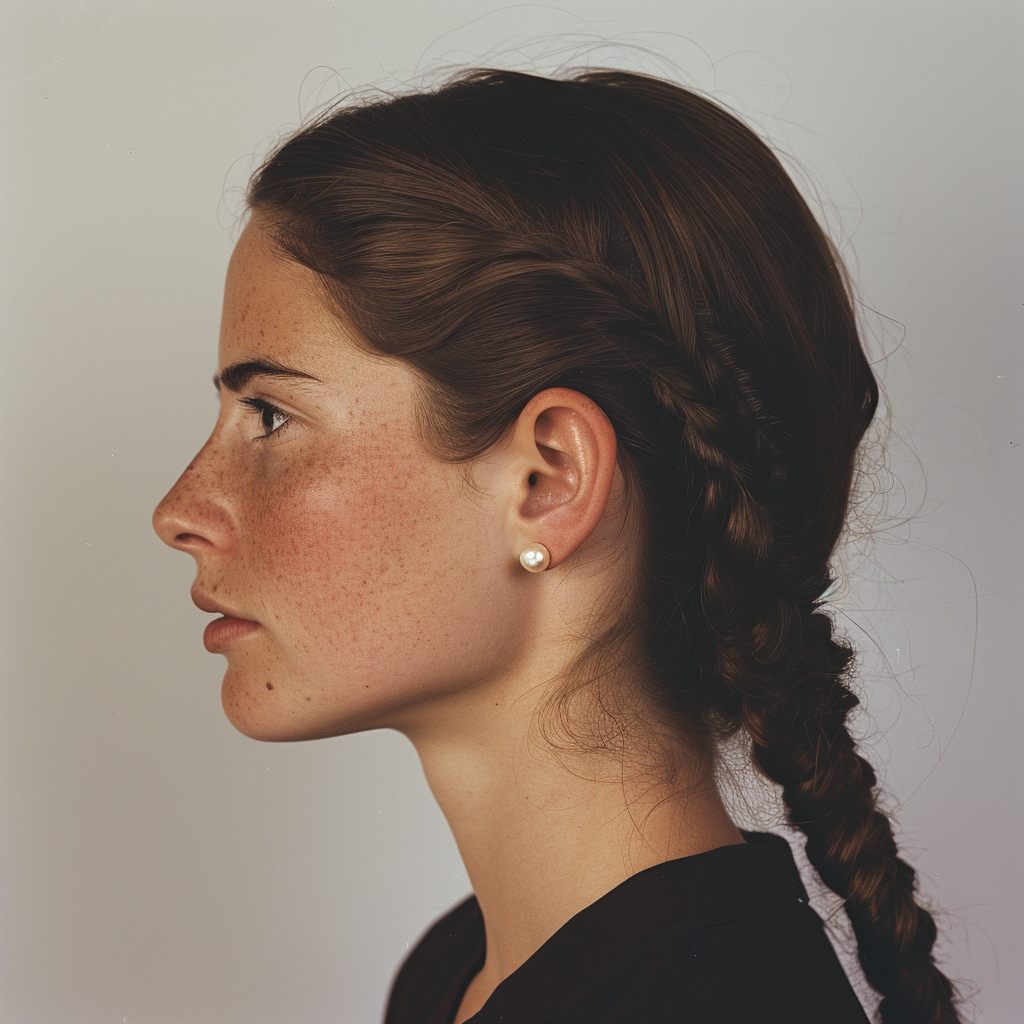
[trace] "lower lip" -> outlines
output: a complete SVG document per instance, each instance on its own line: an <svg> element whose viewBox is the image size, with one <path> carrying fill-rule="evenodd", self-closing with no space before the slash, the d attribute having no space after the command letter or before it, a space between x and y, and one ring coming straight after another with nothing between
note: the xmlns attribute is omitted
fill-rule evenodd
<svg viewBox="0 0 1024 1024"><path fill-rule="evenodd" d="M247 620L223 616L208 623L204 631L203 642L207 651L211 653L221 653L231 648L239 641L252 634L260 628L259 623Z"/></svg>

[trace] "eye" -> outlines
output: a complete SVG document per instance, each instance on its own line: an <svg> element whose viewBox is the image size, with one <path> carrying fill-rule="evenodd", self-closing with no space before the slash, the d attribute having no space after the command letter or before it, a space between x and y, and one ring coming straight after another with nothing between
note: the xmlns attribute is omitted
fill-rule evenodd
<svg viewBox="0 0 1024 1024"><path fill-rule="evenodd" d="M289 423L291 416L287 413L261 398L255 397L240 399L241 404L245 405L259 416L264 433L256 436L252 440L265 440L273 435L281 432Z"/></svg>

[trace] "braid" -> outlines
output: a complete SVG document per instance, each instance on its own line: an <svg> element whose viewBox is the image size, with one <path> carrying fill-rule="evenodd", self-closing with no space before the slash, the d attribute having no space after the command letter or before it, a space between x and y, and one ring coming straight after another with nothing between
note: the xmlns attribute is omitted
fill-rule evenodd
<svg viewBox="0 0 1024 1024"><path fill-rule="evenodd" d="M827 886L843 898L858 944L859 959L868 982L883 996L879 1011L883 1024L956 1022L953 986L930 958L937 932L931 915L915 902L916 871L898 855L890 821L876 804L876 773L858 751L845 723L859 701L846 682L853 651L834 637L832 621L815 603L831 581L826 560L808 558L808 544L799 531L807 513L776 456L782 444L769 438L756 413L739 405L735 367L725 372L718 361L704 361L711 375L702 394L689 373L686 388L677 388L678 375L661 371L651 379L657 397L683 420L684 452L705 482L694 550L704 551L700 587L711 668L721 687L717 701L719 720L726 731L741 725L751 737L756 764L781 790L791 824L805 835L807 856ZM732 392L732 419L713 395ZM705 330L701 333L708 350L721 341Z"/></svg>

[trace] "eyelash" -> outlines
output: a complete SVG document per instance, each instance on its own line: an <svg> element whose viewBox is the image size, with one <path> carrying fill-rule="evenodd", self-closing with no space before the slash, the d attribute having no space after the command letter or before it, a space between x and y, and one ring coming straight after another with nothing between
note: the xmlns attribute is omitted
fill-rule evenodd
<svg viewBox="0 0 1024 1024"><path fill-rule="evenodd" d="M292 419L290 415L262 398L254 397L240 399L241 403L260 416L260 420L265 432L256 436L251 440L258 441L263 441L281 433L286 429ZM278 417L283 417L284 421L275 427L273 420Z"/></svg>

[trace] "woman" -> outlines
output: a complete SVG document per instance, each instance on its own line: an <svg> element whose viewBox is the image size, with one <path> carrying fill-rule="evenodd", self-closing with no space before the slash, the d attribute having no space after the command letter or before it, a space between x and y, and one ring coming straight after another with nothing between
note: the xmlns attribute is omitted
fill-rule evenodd
<svg viewBox="0 0 1024 1024"><path fill-rule="evenodd" d="M205 646L229 658L221 697L230 720L249 737L301 740L387 726L409 736L456 838L476 894L436 924L409 956L393 985L386 1022L862 1021L866 1019L808 902L785 841L736 829L715 786L717 744L742 730L757 768L778 786L820 877L844 900L884 1022L956 1021L952 986L931 960L936 926L915 900L915 871L897 855L889 821L875 803L875 776L848 733L850 651L821 607L855 472L855 452L878 402L839 259L776 158L748 128L710 101L664 81L622 72L585 72L563 81L487 70L463 75L440 90L330 111L283 144L253 177L250 216L228 269L219 363L220 417L211 438L154 514L160 537L197 558L196 605L223 616L207 625Z"/></svg>

